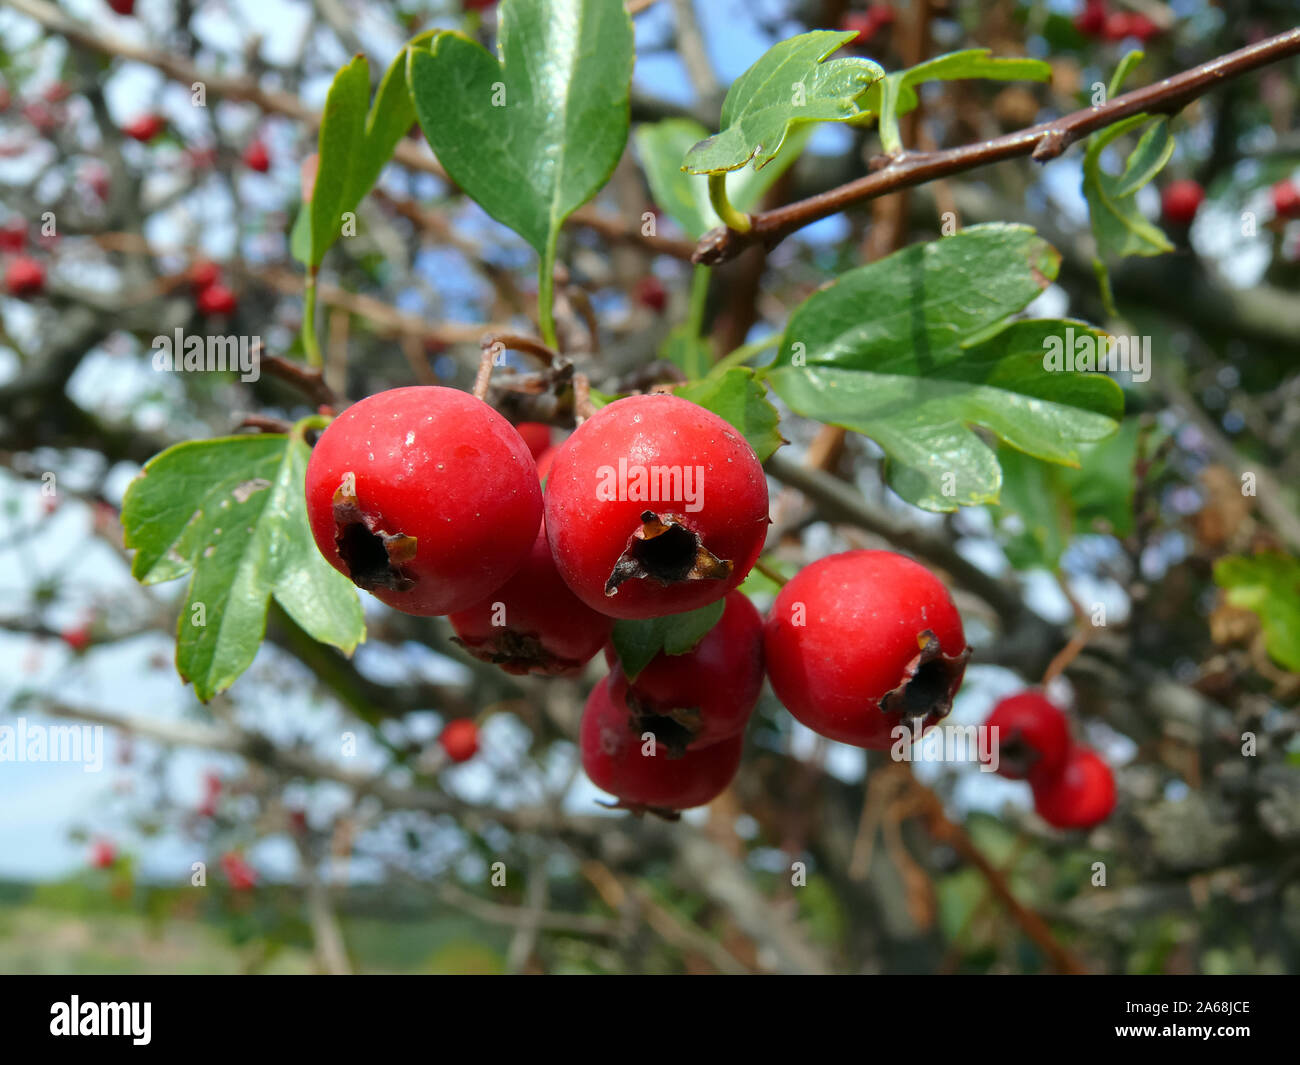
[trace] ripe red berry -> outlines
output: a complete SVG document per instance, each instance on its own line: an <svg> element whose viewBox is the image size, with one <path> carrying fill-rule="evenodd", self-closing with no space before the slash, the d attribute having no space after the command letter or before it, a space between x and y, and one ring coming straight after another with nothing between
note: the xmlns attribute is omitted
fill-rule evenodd
<svg viewBox="0 0 1300 1065"><path fill-rule="evenodd" d="M1148 17L1139 13L1134 13L1129 16L1128 35L1133 37L1144 43L1161 32L1160 27Z"/></svg>
<svg viewBox="0 0 1300 1065"><path fill-rule="evenodd" d="M241 854L234 852L227 852L221 856L220 862L226 877L232 889L236 891L243 891L252 889L257 883L257 873Z"/></svg>
<svg viewBox="0 0 1300 1065"><path fill-rule="evenodd" d="M696 404L662 393L617 400L583 423L559 448L547 479L546 527L559 572L574 592L592 608L619 618L648 618L691 610L718 600L745 578L762 550L768 526L766 477L752 448L733 426Z"/></svg>
<svg viewBox="0 0 1300 1065"><path fill-rule="evenodd" d="M451 614L449 620L461 645L476 658L499 665L507 673L573 676L599 651L611 634L613 619L591 609L572 593L557 572L544 529L540 528L531 551L517 571L500 587L469 609Z"/></svg>
<svg viewBox="0 0 1300 1065"><path fill-rule="evenodd" d="M515 427L524 440L535 460L546 450L551 447L551 429L549 425L532 422L520 422Z"/></svg>
<svg viewBox="0 0 1300 1065"><path fill-rule="evenodd" d="M95 868L104 869L109 868L115 863L117 855L115 845L109 840L100 839L92 843L90 861Z"/></svg>
<svg viewBox="0 0 1300 1065"><path fill-rule="evenodd" d="M196 298L196 307L202 315L229 315L234 313L237 307L237 299L232 290L220 283L214 283L200 290Z"/></svg>
<svg viewBox="0 0 1300 1065"><path fill-rule="evenodd" d="M37 260L24 256L20 256L11 260L5 271L5 288L11 296L24 299L39 295L43 290L45 282L45 274L43 266Z"/></svg>
<svg viewBox="0 0 1300 1065"><path fill-rule="evenodd" d="M221 278L220 267L215 263L208 260L197 260L190 266L189 277L192 289L196 295L218 283Z"/></svg>
<svg viewBox="0 0 1300 1065"><path fill-rule="evenodd" d="M123 127L123 133L127 136L143 143L151 141L163 131L165 123L161 117L155 114L149 114L138 117Z"/></svg>
<svg viewBox="0 0 1300 1065"><path fill-rule="evenodd" d="M450 760L457 763L468 761L475 755L478 749L478 730L474 721L466 718L449 721L437 740Z"/></svg>
<svg viewBox="0 0 1300 1065"><path fill-rule="evenodd" d="M1190 179L1180 179L1169 184L1162 192L1162 208L1165 219L1171 224L1181 226L1190 226L1204 198L1204 191L1198 182Z"/></svg>
<svg viewBox="0 0 1300 1065"><path fill-rule="evenodd" d="M269 152L265 144L260 140L254 140L246 146L242 157L245 165L252 170L265 173L269 170L270 162Z"/></svg>
<svg viewBox="0 0 1300 1065"><path fill-rule="evenodd" d="M1109 13L1105 0L1086 0L1083 11L1075 17L1074 23L1079 32L1087 36L1100 37L1105 30Z"/></svg>
<svg viewBox="0 0 1300 1065"><path fill-rule="evenodd" d="M996 741L997 773L1009 779L1025 779L1032 770L1048 774L1056 772L1064 763L1070 744L1069 728L1065 715L1040 692L1028 691L1003 699L995 705L984 727L998 729Z"/></svg>
<svg viewBox="0 0 1300 1065"><path fill-rule="evenodd" d="M135 0L108 0L109 5L112 10L119 15L125 16L129 16L133 14Z"/></svg>
<svg viewBox="0 0 1300 1065"><path fill-rule="evenodd" d="M92 636L89 626L82 625L72 629L66 630L60 634L60 638L75 652L80 653L86 650L92 642Z"/></svg>
<svg viewBox="0 0 1300 1065"><path fill-rule="evenodd" d="M768 672L778 698L801 723L824 736L861 747L883 749L892 746L891 731L902 723L911 729L914 737L946 716L963 676L968 652L959 615L941 582L926 567L893 552L858 550L830 556L803 568L779 593L766 623L765 653Z"/></svg>
<svg viewBox="0 0 1300 1065"><path fill-rule="evenodd" d="M330 424L314 447L305 476L308 513L317 546L332 565L388 605L412 614L435 615L467 610L502 585L521 565L534 544L541 519L541 491L527 447L510 423L484 402L467 393L439 386L415 386L384 391L352 405Z"/></svg>
<svg viewBox="0 0 1300 1065"><path fill-rule="evenodd" d="M1280 181L1273 185L1270 191L1274 212L1277 217L1286 218L1300 217L1300 187L1290 179Z"/></svg>
<svg viewBox="0 0 1300 1065"><path fill-rule="evenodd" d="M742 733L705 747L690 750L675 759L665 744L643 738L644 730L638 731L629 708L615 704L610 695L608 677L598 683L587 700L580 727L580 745L584 771L597 787L617 797L621 808L673 817L676 811L706 804L718 796L733 779L740 763L744 742Z"/></svg>
<svg viewBox="0 0 1300 1065"><path fill-rule="evenodd" d="M1089 828L1106 819L1113 811L1116 801L1116 789L1113 773L1103 760L1089 748L1077 746L1068 750L1064 763L1053 772L1032 770L1029 778L1033 790L1035 809L1045 821L1057 828Z"/></svg>
<svg viewBox="0 0 1300 1065"><path fill-rule="evenodd" d="M680 655L659 654L629 683L611 647L606 653L612 667L609 679L609 698L630 710L638 734L649 731L674 754L695 750L742 733L757 703L763 683L763 621L746 594L733 590L726 598L722 617L691 651Z"/></svg>
<svg viewBox="0 0 1300 1065"><path fill-rule="evenodd" d="M0 229L0 252L11 253L19 253L23 251L26 244L27 226L25 221L16 217L7 221Z"/></svg>
<svg viewBox="0 0 1300 1065"><path fill-rule="evenodd" d="M636 299L640 304L657 313L661 312L665 309L667 302L667 291L660 279L652 275L648 275L639 279L634 287L634 294Z"/></svg>

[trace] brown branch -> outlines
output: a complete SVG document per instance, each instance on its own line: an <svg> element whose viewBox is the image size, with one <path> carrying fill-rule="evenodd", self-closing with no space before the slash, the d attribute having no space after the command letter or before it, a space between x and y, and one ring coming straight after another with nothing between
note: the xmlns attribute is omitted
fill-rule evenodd
<svg viewBox="0 0 1300 1065"><path fill-rule="evenodd" d="M1172 114L1220 84L1300 52L1300 27L1238 50L1181 73L1116 97L1102 105L1078 110L1054 120L982 142L932 152L904 151L891 158L882 158L874 172L832 190L779 208L751 215L752 228L743 234L721 226L700 239L692 259L699 264L714 265L731 260L752 244L761 243L770 249L795 231L854 205L895 191L1026 154L1041 163L1056 158L1079 139L1136 114Z"/></svg>

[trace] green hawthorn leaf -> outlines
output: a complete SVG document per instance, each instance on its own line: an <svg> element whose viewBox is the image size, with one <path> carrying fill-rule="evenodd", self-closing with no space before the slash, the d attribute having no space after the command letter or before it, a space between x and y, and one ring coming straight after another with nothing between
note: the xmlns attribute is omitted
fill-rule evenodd
<svg viewBox="0 0 1300 1065"><path fill-rule="evenodd" d="M710 203L707 176L682 171L682 159L693 146L708 136L707 128L692 119L667 119L656 123L640 125L635 136L637 149L655 204L672 218L689 236L696 238L723 224ZM729 176L727 183L728 199L738 211L747 212L757 208L768 189L798 158L815 127L805 122L789 133L778 161L760 170L744 169Z"/></svg>
<svg viewBox="0 0 1300 1065"><path fill-rule="evenodd" d="M429 50L411 49L408 76L417 118L437 156L454 181L490 215L518 233L546 259L564 219L604 186L624 150L629 124L629 89L634 58L632 23L620 0L504 0L500 10L499 59L469 38L454 32L437 33Z"/></svg>
<svg viewBox="0 0 1300 1065"><path fill-rule="evenodd" d="M1089 205L1093 231L1100 260L1134 255L1151 256L1173 251L1173 246L1159 228L1143 216L1136 203L1136 191L1147 182L1135 180L1143 174L1150 180L1164 163L1155 164L1159 156L1151 157L1156 144L1135 149L1135 156L1139 151L1144 154L1135 161L1131 156L1124 175L1117 178L1101 170L1101 155L1105 148L1117 138L1150 120L1150 116L1144 114L1132 117L1095 135L1089 140L1083 163L1084 176L1083 191ZM1165 161L1173 147L1171 143L1160 149Z"/></svg>
<svg viewBox="0 0 1300 1065"><path fill-rule="evenodd" d="M894 153L902 148L897 121L898 117L915 109L919 100L914 87L927 81L972 79L1049 81L1052 67L1046 62L1027 58L998 58L990 56L988 48L962 50L937 57L907 69L889 74L871 87L858 102L863 115L853 121L862 122L869 115L878 116L881 142L885 153Z"/></svg>
<svg viewBox="0 0 1300 1065"><path fill-rule="evenodd" d="M733 367L719 375L692 382L675 390L674 394L702 406L723 418L743 434L762 463L785 442L778 430L779 414L768 398L766 387L749 367Z"/></svg>
<svg viewBox="0 0 1300 1065"><path fill-rule="evenodd" d="M352 165L345 210L352 210L371 189L401 140L416 123L416 114L406 77L407 66L406 51L412 49L427 49L437 31L428 31L413 38L394 59L382 79L365 121L363 133L363 149Z"/></svg>
<svg viewBox="0 0 1300 1065"><path fill-rule="evenodd" d="M742 168L753 159L754 170L767 166L785 146L793 129L800 124L822 121L846 121L859 115L858 99L867 88L885 75L881 67L869 59L854 57L823 62L832 53L856 35L852 32L812 31L776 44L733 83L723 103L719 133L696 144L687 154L682 169L694 174L722 173Z"/></svg>
<svg viewBox="0 0 1300 1065"><path fill-rule="evenodd" d="M154 584L192 574L178 626L177 669L204 701L230 686L252 661L264 635L267 607L272 596L307 634L350 654L364 637L364 620L355 587L320 556L309 530L305 509L304 476L309 450L302 438L264 433L177 444L153 458L127 490L122 513L126 547L136 549L131 572L141 583Z"/></svg>
<svg viewBox="0 0 1300 1065"><path fill-rule="evenodd" d="M684 654L693 649L721 618L725 605L724 599L696 610L657 618L616 621L613 630L612 641L625 675L632 680L661 652L672 655Z"/></svg>
<svg viewBox="0 0 1300 1065"><path fill-rule="evenodd" d="M1144 132L1137 146L1127 160L1124 170L1115 186L1114 195L1119 198L1128 197L1147 184L1163 169L1172 155L1175 145L1174 140L1169 131L1168 117L1161 116Z"/></svg>
<svg viewBox="0 0 1300 1065"><path fill-rule="evenodd" d="M369 102L369 66L365 57L359 55L343 67L335 77L326 99L318 141L319 165L311 201L311 265L319 265L328 249L340 236L343 224L342 214L356 206L348 202L353 183L352 170L363 150L365 121Z"/></svg>
<svg viewBox="0 0 1300 1065"><path fill-rule="evenodd" d="M673 328L665 339L659 350L659 357L673 363L681 369L688 379L700 378L707 373L712 362L713 354L709 341L699 336L692 322L682 322Z"/></svg>
<svg viewBox="0 0 1300 1065"><path fill-rule="evenodd" d="M1234 606L1253 611L1261 620L1268 654L1287 670L1300 673L1300 560L1277 553L1263 553L1252 556L1237 556L1220 559L1214 566L1214 581L1225 590L1228 602Z"/></svg>
<svg viewBox="0 0 1300 1065"><path fill-rule="evenodd" d="M789 406L805 416L865 433L886 451L890 484L905 499L928 509L944 511L997 500L1002 480L996 455L970 427L979 425L1026 454L1057 463L1078 465L1080 443L1100 440L1114 431L1122 406L1122 390L1105 375L1047 368L1048 353L1074 347L1074 339L1098 335L1085 324L1053 320L1008 321L1056 277L1060 256L1028 227L997 224L973 227L940 241L908 247L881 261L850 271L803 303L790 318L774 363L758 372Z"/></svg>

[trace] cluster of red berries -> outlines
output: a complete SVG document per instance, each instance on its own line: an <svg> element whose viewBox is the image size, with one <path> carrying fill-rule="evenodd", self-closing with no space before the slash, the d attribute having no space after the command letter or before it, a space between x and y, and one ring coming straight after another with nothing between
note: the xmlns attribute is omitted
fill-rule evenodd
<svg viewBox="0 0 1300 1065"><path fill-rule="evenodd" d="M706 409L668 394L637 395L606 405L554 448L546 426L514 426L480 399L454 389L426 386L392 389L356 403L332 421L313 449L304 480L309 521L319 550L336 569L392 607L415 615L446 615L466 651L511 673L574 677L604 647L611 671L589 696L581 727L581 753L589 777L628 808L666 813L709 802L727 786L739 765L745 727L757 703L766 667L777 695L800 721L825 736L864 747L888 748L897 725L908 724L916 735L948 713L969 656L959 616L940 580L916 562L886 551L853 551L811 563L782 589L766 622L738 588L764 548L769 523L767 482L757 455L736 428ZM662 651L630 676L610 644L615 623L665 617L703 608L723 600L721 618L693 647L675 655ZM451 722L442 743L453 760L465 744L449 733L473 723Z"/></svg>
<svg viewBox="0 0 1300 1065"><path fill-rule="evenodd" d="M28 299L37 296L43 291L45 283L45 271L42 262L26 253L27 225L21 218L13 217L0 226L0 252L8 258L4 272L5 290L10 296L21 299Z"/></svg>
<svg viewBox="0 0 1300 1065"><path fill-rule="evenodd" d="M985 728L997 728L997 773L1009 779L1030 781L1036 811L1048 824L1061 829L1090 828L1108 818L1117 802L1114 775L1105 762L1090 748L1073 742L1065 715L1040 692L1026 691L999 701L986 721Z"/></svg>
<svg viewBox="0 0 1300 1065"><path fill-rule="evenodd" d="M237 299L233 291L223 283L221 270L217 264L207 260L200 260L192 264L188 275L197 310L205 316L232 315L237 308Z"/></svg>
<svg viewBox="0 0 1300 1065"><path fill-rule="evenodd" d="M1133 12L1111 10L1106 0L1086 0L1083 10L1075 17L1074 23L1079 32L1087 36L1114 42L1134 38L1144 43L1161 32L1160 27L1145 15Z"/></svg>

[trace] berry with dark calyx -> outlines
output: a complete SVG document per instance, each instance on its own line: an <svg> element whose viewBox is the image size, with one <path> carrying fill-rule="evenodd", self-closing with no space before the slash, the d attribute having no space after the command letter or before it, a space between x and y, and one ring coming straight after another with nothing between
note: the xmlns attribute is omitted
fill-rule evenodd
<svg viewBox="0 0 1300 1065"><path fill-rule="evenodd" d="M515 427L528 446L530 452L535 460L546 450L551 447L551 429L549 425L533 422L520 422Z"/></svg>
<svg viewBox="0 0 1300 1065"><path fill-rule="evenodd" d="M1064 762L1053 771L1039 770L1031 771L1029 778L1033 792L1035 809L1042 818L1054 827L1064 829L1080 829L1093 827L1108 818L1116 805L1116 788L1113 772L1094 751L1081 745L1068 750Z"/></svg>
<svg viewBox="0 0 1300 1065"><path fill-rule="evenodd" d="M693 610L722 598L745 578L763 548L769 522L767 484L756 454L741 434L723 419L696 404L663 393L616 400L585 421L559 448L547 479L546 528L559 572L571 589L592 608L618 618L649 618Z"/></svg>
<svg viewBox="0 0 1300 1065"><path fill-rule="evenodd" d="M1162 208L1165 219L1171 224L1184 227L1190 226L1204 198L1204 191L1199 183L1190 179L1181 179L1170 183L1162 192Z"/></svg>
<svg viewBox="0 0 1300 1065"><path fill-rule="evenodd" d="M763 683L763 621L746 594L734 590L727 595L722 617L691 651L681 655L658 654L629 682L611 647L605 653L612 667L609 679L610 698L631 710L637 733L652 732L674 757L742 733L757 703Z"/></svg>
<svg viewBox="0 0 1300 1065"><path fill-rule="evenodd" d="M244 891L251 890L257 883L257 873L241 854L234 852L227 852L221 856L220 863L231 888L236 891Z"/></svg>
<svg viewBox="0 0 1300 1065"><path fill-rule="evenodd" d="M151 141L163 131L165 124L163 119L155 114L148 114L139 117L123 127L122 132L127 136L143 143Z"/></svg>
<svg viewBox="0 0 1300 1065"><path fill-rule="evenodd" d="M831 556L808 565L782 588L774 603L765 627L765 660L774 691L786 708L809 729L829 738L864 748L887 749L893 744L892 730L906 725L914 739L949 713L969 656L960 617L942 583L926 567L893 552L857 550Z"/></svg>
<svg viewBox="0 0 1300 1065"><path fill-rule="evenodd" d="M1300 217L1300 187L1293 180L1282 180L1273 185L1270 191L1271 200L1275 215L1282 218L1291 218Z"/></svg>
<svg viewBox="0 0 1300 1065"><path fill-rule="evenodd" d="M665 309L667 302L667 291L660 279L652 274L637 280L634 291L637 302L656 313L660 313Z"/></svg>
<svg viewBox="0 0 1300 1065"><path fill-rule="evenodd" d="M269 170L270 162L269 152L264 142L259 139L251 141L246 147L242 157L245 166L252 170L264 173Z"/></svg>
<svg viewBox="0 0 1300 1065"><path fill-rule="evenodd" d="M673 758L665 745L643 737L644 730L638 731L634 717L627 707L617 705L610 695L609 677L598 683L587 700L580 727L580 746L584 770L593 783L619 800L616 806L639 814L649 812L670 820L677 819L677 811L710 803L730 784L740 764L744 741L742 733Z"/></svg>
<svg viewBox="0 0 1300 1065"><path fill-rule="evenodd" d="M450 760L456 763L466 762L476 754L478 749L478 728L474 721L466 718L449 721L439 736L438 742Z"/></svg>
<svg viewBox="0 0 1300 1065"><path fill-rule="evenodd" d="M998 728L996 741L997 773L1009 779L1025 779L1032 770L1051 774L1063 765L1070 745L1069 727L1065 715L1040 692L1026 691L998 701L985 723L985 728Z"/></svg>
<svg viewBox="0 0 1300 1065"><path fill-rule="evenodd" d="M308 516L318 548L331 564L389 606L417 616L447 614L468 609L502 586L526 559L536 539L543 509L540 487L527 446L511 424L486 403L465 392L438 386L415 386L380 392L347 408L324 431L313 450L305 475Z"/></svg>
<svg viewBox="0 0 1300 1065"><path fill-rule="evenodd" d="M614 619L590 609L569 590L557 571L544 530L540 527L532 550L517 571L504 584L474 606L448 616L458 642L474 657L497 665L508 673L574 677L599 651L611 634Z"/></svg>
<svg viewBox="0 0 1300 1065"><path fill-rule="evenodd" d="M229 315L234 313L237 307L237 299L232 290L220 283L214 283L200 290L196 298L196 307L202 315Z"/></svg>
<svg viewBox="0 0 1300 1065"><path fill-rule="evenodd" d="M44 268L39 261L25 256L19 256L10 261L5 272L5 289L11 296L22 299L30 298L39 294L44 290L45 278Z"/></svg>

